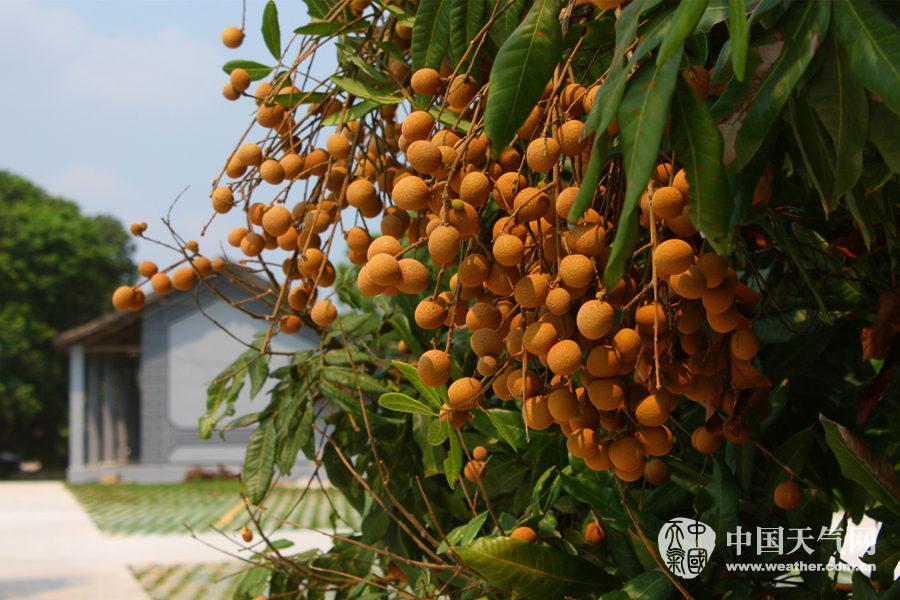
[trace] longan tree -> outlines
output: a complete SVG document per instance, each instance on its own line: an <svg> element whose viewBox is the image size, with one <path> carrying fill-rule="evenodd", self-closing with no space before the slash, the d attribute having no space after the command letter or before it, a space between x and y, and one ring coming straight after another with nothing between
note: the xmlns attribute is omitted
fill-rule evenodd
<svg viewBox="0 0 900 600"><path fill-rule="evenodd" d="M229 227L227 256L211 261L164 220L180 258L168 270L142 264L142 272L156 294L229 280L248 294L234 306L267 322L266 331L211 384L201 433L254 425L241 480L250 522L258 530L268 491L303 452L344 496L361 515L361 528L348 533L347 517L335 511L332 550L292 555L265 530L237 596L302 597L563 597L769 596L791 589L810 596L846 592L869 596L890 585L897 551L896 411L898 392L897 192L900 43L894 5L869 1L431 0L382 2L309 0L310 21L284 40L273 1L263 9L261 31L272 61L231 60L222 96L252 108L254 119L213 182L211 227ZM827 563L838 552L833 540L813 540L807 555L758 558L724 543L739 528L828 527L836 510L846 524L867 514L883 523L869 576L838 579L829 572L731 572L725 564L761 561ZM688 580L671 573L655 543L663 522L681 516L708 522L720 540L701 576ZM290 356L288 365L270 371L271 339L305 327L319 331L321 347ZM252 414L233 416L233 400L248 380L253 396L265 389L268 403ZM323 51L337 51L339 72L320 80L310 68ZM139 309L143 292L126 286L113 297L119 309ZM221 38L230 49L240 47L245 30L229 26Z"/></svg>

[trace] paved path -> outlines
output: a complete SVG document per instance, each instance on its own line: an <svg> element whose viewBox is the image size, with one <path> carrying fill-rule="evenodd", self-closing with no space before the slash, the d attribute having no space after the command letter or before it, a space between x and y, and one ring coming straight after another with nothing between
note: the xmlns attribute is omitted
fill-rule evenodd
<svg viewBox="0 0 900 600"><path fill-rule="evenodd" d="M147 596L127 569L127 565L219 562L229 559L227 555L186 535L105 536L99 532L77 501L60 482L2 482L0 486L0 531L4 537L0 541L0 600L145 600ZM303 530L285 532L275 537L291 539L295 545L290 549L297 552L330 546L327 536ZM200 539L220 549L238 553L238 544L216 533L199 535Z"/></svg>

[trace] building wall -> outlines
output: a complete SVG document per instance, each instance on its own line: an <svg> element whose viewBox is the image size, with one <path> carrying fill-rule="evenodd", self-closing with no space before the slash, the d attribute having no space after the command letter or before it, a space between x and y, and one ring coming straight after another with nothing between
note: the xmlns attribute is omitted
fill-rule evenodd
<svg viewBox="0 0 900 600"><path fill-rule="evenodd" d="M228 431L223 440L217 432L208 440L200 440L197 426L198 418L206 409L206 388L210 381L247 348L206 318L205 312L243 341L252 341L253 333L265 329L266 322L253 319L223 302L205 288L200 288L197 296L191 293L174 294L162 302L152 304L146 308L141 325L141 363L139 377L141 400L141 464L183 469L198 464L209 467L241 465L250 430ZM296 351L318 346L316 335L308 330L292 336L281 335L274 338L274 349L278 351ZM267 400L263 392L251 403L247 383L236 406L236 415L259 410L264 407ZM287 357L273 357L271 368L275 368ZM241 297L233 287L230 292ZM203 313L196 307L199 300ZM254 308L262 313L262 306Z"/></svg>

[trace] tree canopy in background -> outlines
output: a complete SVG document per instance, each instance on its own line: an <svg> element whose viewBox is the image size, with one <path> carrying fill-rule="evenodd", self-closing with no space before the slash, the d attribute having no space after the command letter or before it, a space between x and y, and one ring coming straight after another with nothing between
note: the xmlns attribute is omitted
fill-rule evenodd
<svg viewBox="0 0 900 600"><path fill-rule="evenodd" d="M108 297L115 286L132 277L134 266L130 258L133 244L117 219L106 216L91 217L82 214L73 202L51 196L24 178L0 171L0 337L0 448L16 453L27 459L33 458L57 465L64 462L67 421L67 363L64 355L52 347L52 339L63 330L82 324L109 310Z"/></svg>

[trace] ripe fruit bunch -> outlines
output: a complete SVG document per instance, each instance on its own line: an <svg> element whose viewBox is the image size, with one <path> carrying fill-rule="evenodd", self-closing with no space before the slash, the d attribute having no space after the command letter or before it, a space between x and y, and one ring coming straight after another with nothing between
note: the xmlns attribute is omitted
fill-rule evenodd
<svg viewBox="0 0 900 600"><path fill-rule="evenodd" d="M414 105L400 109L394 101L354 118L351 94L336 86L315 95L300 90L298 70L281 72L252 90L250 72L232 69L224 96L247 99L255 107L256 141L243 139L213 186L210 202L217 220L237 216L240 223L228 232L228 243L244 256L238 261L258 267L279 283L270 290L283 332L297 331L303 314L322 327L336 319L334 306L317 295L336 281L335 261L346 259L358 267L356 286L365 297L411 295L416 301L414 320L429 349L416 362L418 377L430 387L449 385L441 417L459 429L492 398L516 404L531 430L559 429L571 454L594 470L610 470L623 481L665 482L669 472L662 460L676 443L672 418L682 398L705 406L706 421L694 430L690 442L699 452L714 453L724 442L743 443L750 437L743 419L749 406L764 406L765 381L750 364L760 345L750 325L757 297L725 260L708 249L692 223L690 181L678 164L661 162L640 205L649 243L633 257L621 281L602 281L624 189L621 163L615 159L595 190L585 190L591 203L582 214L572 214L593 139L584 135L584 116L591 110L598 84L585 85L558 70L508 147L492 148L482 126L487 87L480 73L426 68L413 72L395 57L365 44L359 58L391 75ZM700 66L681 74L697 95L708 94L708 75ZM403 49L410 45L400 25L382 33ZM463 473L471 482L480 479L485 461L473 460ZM462 339L477 360L469 361L450 352ZM331 250L338 235L346 242L347 256L333 257ZM451 381L454 359L464 373ZM334 132L323 132L325 122L339 125ZM187 270L203 277L194 263ZM131 307L123 296L116 306Z"/></svg>

